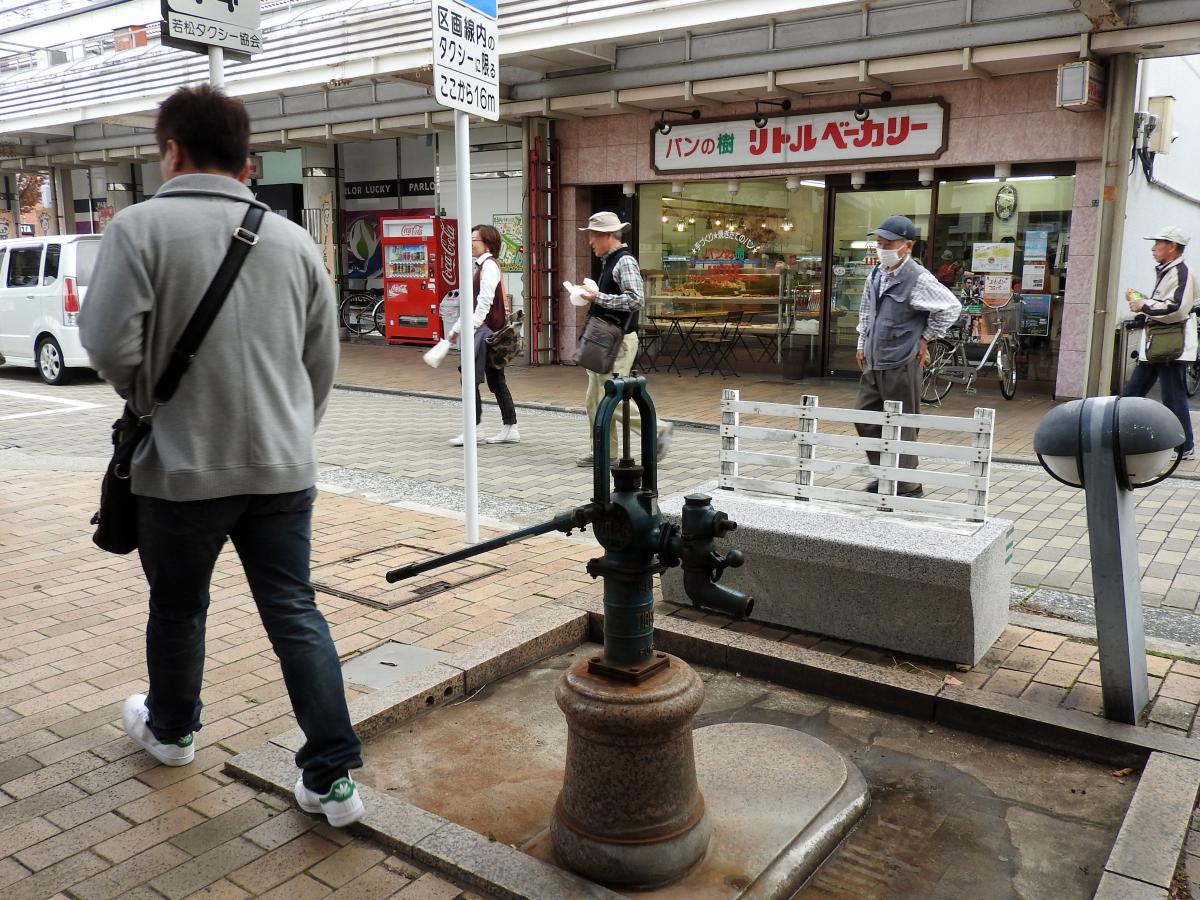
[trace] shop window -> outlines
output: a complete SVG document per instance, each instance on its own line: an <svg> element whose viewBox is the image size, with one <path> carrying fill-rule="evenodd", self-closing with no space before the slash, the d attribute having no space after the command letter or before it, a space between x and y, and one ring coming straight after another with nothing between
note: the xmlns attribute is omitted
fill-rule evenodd
<svg viewBox="0 0 1200 900"><path fill-rule="evenodd" d="M681 319L701 330L731 320L737 321L750 352L741 364L760 363L765 367L784 370L805 369L814 359L819 346L825 189L822 182L793 183L793 191L782 178L738 182L735 194L727 181L688 182L677 195L665 184L643 186L638 193L638 255L647 283L647 321Z"/></svg>
<svg viewBox="0 0 1200 900"><path fill-rule="evenodd" d="M993 178L941 183L930 266L938 279L962 297L967 330L980 351L994 338L997 328L1016 329L1020 337L1019 376L1026 381L1049 383L1055 382L1074 188L1074 176L1026 176L999 181Z"/></svg>

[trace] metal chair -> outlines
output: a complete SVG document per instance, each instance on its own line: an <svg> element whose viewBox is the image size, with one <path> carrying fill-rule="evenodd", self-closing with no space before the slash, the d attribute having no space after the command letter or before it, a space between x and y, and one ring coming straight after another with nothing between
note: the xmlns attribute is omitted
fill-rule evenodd
<svg viewBox="0 0 1200 900"><path fill-rule="evenodd" d="M693 339L697 352L698 366L697 377L708 369L706 359L710 359L712 363L711 373L723 375L727 366L729 374L740 378L733 361L733 352L739 340L745 341L739 330L744 315L742 310L728 312L722 321L722 327L717 334L703 334Z"/></svg>

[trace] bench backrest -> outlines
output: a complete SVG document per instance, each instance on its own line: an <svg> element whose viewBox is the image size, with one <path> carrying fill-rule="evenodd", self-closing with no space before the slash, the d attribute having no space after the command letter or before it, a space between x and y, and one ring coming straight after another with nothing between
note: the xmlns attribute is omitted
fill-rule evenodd
<svg viewBox="0 0 1200 900"><path fill-rule="evenodd" d="M741 400L739 390L727 389L722 393L721 418L720 487L737 488L807 500L835 501L886 511L907 511L976 522L986 520L995 410L977 407L972 418L902 413L900 401L885 401L883 412L820 407L817 396L805 394L800 405ZM963 501L902 497L894 495L898 480L951 488L966 495ZM860 477L879 480L879 492L818 485L818 478ZM960 443L941 443L904 439L902 429L934 429L956 434ZM852 426L859 424L879 427L879 438L821 430L821 422ZM743 464L786 470L787 481L771 477L746 477L740 469ZM779 452L746 451L739 446L742 439L782 445ZM742 415L782 418L787 422L747 425L742 423ZM901 453L920 457L920 469L902 469L899 465ZM880 453L879 465L869 465L862 455L866 450Z"/></svg>

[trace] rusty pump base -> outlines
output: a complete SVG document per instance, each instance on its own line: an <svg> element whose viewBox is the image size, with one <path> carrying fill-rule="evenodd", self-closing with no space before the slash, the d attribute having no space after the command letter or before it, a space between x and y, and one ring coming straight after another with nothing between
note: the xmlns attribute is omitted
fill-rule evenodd
<svg viewBox="0 0 1200 900"><path fill-rule="evenodd" d="M741 618L750 614L754 603L748 595L716 583L725 568L743 564L741 553L718 554L714 540L737 527L703 495L688 496L680 527L665 521L658 508L656 414L642 376L609 379L593 427L593 501L544 523L431 560L386 573L389 583L523 538L555 530L567 532L591 524L605 554L588 562L588 573L604 579L604 652L572 667L557 686L556 699L569 724L564 782L549 828L556 858L565 868L595 881L630 888L653 888L679 879L705 856L711 832L696 777L691 723L705 696L702 681L684 661L653 649L653 576L679 564L685 569L685 589L695 605ZM635 402L641 414L641 462L631 457L628 405ZM609 467L610 433L618 406L622 406L623 451L620 459Z"/></svg>

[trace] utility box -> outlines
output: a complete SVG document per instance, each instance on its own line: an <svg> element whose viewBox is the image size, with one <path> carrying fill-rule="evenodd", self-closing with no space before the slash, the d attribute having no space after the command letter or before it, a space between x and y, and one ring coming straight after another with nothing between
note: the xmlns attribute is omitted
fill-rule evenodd
<svg viewBox="0 0 1200 900"><path fill-rule="evenodd" d="M1157 116L1157 125L1155 129L1150 135L1147 142L1147 149L1152 152L1162 154L1169 154L1174 132L1173 119L1174 115L1175 99L1172 95L1149 97L1148 104L1148 112L1153 116Z"/></svg>
<svg viewBox="0 0 1200 900"><path fill-rule="evenodd" d="M1089 60L1081 60L1058 66L1057 93L1056 107L1076 111L1098 110L1104 108L1105 96L1105 75L1103 67L1097 62Z"/></svg>

